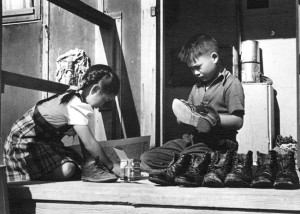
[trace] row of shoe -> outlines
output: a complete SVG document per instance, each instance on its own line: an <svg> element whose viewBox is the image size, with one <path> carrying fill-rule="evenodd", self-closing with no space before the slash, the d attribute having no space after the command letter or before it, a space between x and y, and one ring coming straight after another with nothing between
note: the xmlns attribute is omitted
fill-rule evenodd
<svg viewBox="0 0 300 214"><path fill-rule="evenodd" d="M205 153L204 155L200 156L186 154L180 155L182 156L175 155L173 160L170 164L168 168L158 173L149 174L148 180L156 184L168 186L172 185L195 187L241 187L264 188L289 189L295 189L299 188L299 179L296 171L295 160L295 154L293 151L289 151L285 154L279 154L274 150L270 150L268 154L257 152L257 169L255 173L253 173L253 152L249 150L247 154L240 154L233 150L229 150L225 153L216 152L210 153Z"/></svg>

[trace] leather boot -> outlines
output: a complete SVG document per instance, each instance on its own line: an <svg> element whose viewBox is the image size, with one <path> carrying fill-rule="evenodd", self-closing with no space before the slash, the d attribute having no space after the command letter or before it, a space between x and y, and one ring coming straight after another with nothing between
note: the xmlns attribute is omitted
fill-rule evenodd
<svg viewBox="0 0 300 214"><path fill-rule="evenodd" d="M99 158L89 158L84 164L82 171L81 181L94 182L116 182L118 179L118 177L107 169L105 165L102 164L99 160Z"/></svg>
<svg viewBox="0 0 300 214"><path fill-rule="evenodd" d="M202 186L202 184L204 176L207 172L209 164L211 160L211 155L208 153L203 154L205 155L199 156L193 155L189 169L183 174L178 176L175 178L175 182L177 185L193 187L197 187Z"/></svg>
<svg viewBox="0 0 300 214"><path fill-rule="evenodd" d="M234 156L236 155L236 151L234 150L229 150L224 154L223 154L219 152L215 152L211 163L209 167L208 173L204 176L203 185L205 187L224 187L224 180L226 176L232 169Z"/></svg>
<svg viewBox="0 0 300 214"><path fill-rule="evenodd" d="M280 157L280 168L279 172L277 176L273 187L276 189L298 189L299 187L299 178L296 171L295 160L295 153L292 151L288 151L287 154L281 154Z"/></svg>
<svg viewBox="0 0 300 214"><path fill-rule="evenodd" d="M276 177L278 173L279 169L279 164L278 160L277 153L275 150L271 150L267 153L269 154L264 154L257 151L257 170L254 176L254 178L250 186L254 188L272 188Z"/></svg>
<svg viewBox="0 0 300 214"><path fill-rule="evenodd" d="M154 183L166 186L171 186L175 185L175 182L174 181L176 176L183 173L187 170L191 160L192 156L188 154L184 154L179 157L179 159L175 154L173 160L170 164L168 168L157 174L149 174L149 176L148 180Z"/></svg>
<svg viewBox="0 0 300 214"><path fill-rule="evenodd" d="M229 173L227 175L224 182L226 187L250 187L250 184L252 180L253 174L252 170L253 162L253 152L249 150L246 154L237 154L234 159L234 163L232 171Z"/></svg>

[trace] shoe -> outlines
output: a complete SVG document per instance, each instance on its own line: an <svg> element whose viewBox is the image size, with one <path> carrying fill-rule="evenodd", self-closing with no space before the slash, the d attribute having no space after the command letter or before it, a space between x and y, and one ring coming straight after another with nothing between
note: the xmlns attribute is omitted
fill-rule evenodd
<svg viewBox="0 0 300 214"><path fill-rule="evenodd" d="M168 168L159 173L149 174L149 176L148 180L154 183L161 185L168 186L172 186L176 185L174 181L176 176L183 173L187 170L192 158L192 156L188 154L184 154L179 157L175 153L173 160L170 164Z"/></svg>
<svg viewBox="0 0 300 214"><path fill-rule="evenodd" d="M206 133L210 131L212 127L213 126L217 125L220 120L219 114L217 112L212 106L202 104L198 106L194 106L184 100L174 99L172 105L172 109L177 119L183 123L194 126L199 132L203 132Z"/></svg>
<svg viewBox="0 0 300 214"><path fill-rule="evenodd" d="M224 182L225 186L230 187L234 187L238 188L245 187L250 187L250 184L252 180L253 174L252 170L253 162L253 152L249 150L246 154L237 154L235 157L232 171L229 173L227 175Z"/></svg>
<svg viewBox="0 0 300 214"><path fill-rule="evenodd" d="M204 176L207 172L209 164L211 160L211 156L210 153L206 153L202 156L198 156L194 155L191 161L191 163L189 169L183 174L176 177L175 180L176 185L186 186L193 187L197 187L202 186L202 184Z"/></svg>
<svg viewBox="0 0 300 214"><path fill-rule="evenodd" d="M108 170L99 160L99 158L89 158L85 163L83 167L81 178L82 181L91 182L104 182L102 183L111 182L116 182L118 179L118 177L113 173Z"/></svg>
<svg viewBox="0 0 300 214"><path fill-rule="evenodd" d="M272 188L276 177L279 171L279 164L278 160L277 153L275 150L271 150L267 153L269 154L264 154L257 151L257 170L251 183L250 187L257 188Z"/></svg>
<svg viewBox="0 0 300 214"><path fill-rule="evenodd" d="M232 170L234 157L236 155L236 151L234 150L229 150L224 154L217 152L213 153L213 155L211 163L209 167L208 172L204 177L203 184L204 187L224 187L224 180L227 174Z"/></svg>
<svg viewBox="0 0 300 214"><path fill-rule="evenodd" d="M299 187L299 178L296 171L295 160L295 153L292 151L288 151L287 154L282 154L280 158L280 164L281 166L278 174L275 180L273 187L276 189L298 189Z"/></svg>

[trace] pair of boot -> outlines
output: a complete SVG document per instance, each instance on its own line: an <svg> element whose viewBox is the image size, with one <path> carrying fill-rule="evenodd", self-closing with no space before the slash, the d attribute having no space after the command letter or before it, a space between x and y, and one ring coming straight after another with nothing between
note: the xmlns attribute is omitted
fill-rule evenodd
<svg viewBox="0 0 300 214"><path fill-rule="evenodd" d="M204 177L203 186L212 187L234 187L236 188L241 187L264 188L287 189L299 189L299 178L296 171L295 158L295 153L290 150L287 153L279 154L274 150L270 150L267 155L257 151L257 170L253 177L253 152L249 150L247 154L233 154L228 151L225 158L221 156L219 162L212 162L210 172Z"/></svg>
<svg viewBox="0 0 300 214"><path fill-rule="evenodd" d="M286 189L299 189L299 178L296 171L295 159L295 155L294 151L290 150L287 152L282 154L278 154L275 150L271 150L268 154L264 154L257 151L258 160L257 158L257 170L253 180L250 187L257 188L265 188Z"/></svg>
<svg viewBox="0 0 300 214"><path fill-rule="evenodd" d="M224 179L228 172L232 169L233 157L237 151L234 150L229 150L224 154L217 152L211 153L205 153L204 155L200 156L185 154L182 155L178 158L175 157L170 164L168 168L159 173L155 174L150 174L148 180L154 183L167 186L176 185L194 187L199 187L203 186L212 187L219 187L224 186Z"/></svg>
<svg viewBox="0 0 300 214"><path fill-rule="evenodd" d="M233 148L225 153L218 152L206 153L202 156L188 155L181 155L180 157L174 158L167 169L159 173L149 175L149 181L158 184L167 186L176 185L194 187L234 187L249 187L252 179L252 167L253 163L252 156L252 151L250 151L246 154L237 154Z"/></svg>
<svg viewBox="0 0 300 214"><path fill-rule="evenodd" d="M168 168L158 173L150 174L148 180L152 182L160 185L169 186L181 185L186 186L192 186L196 187L202 185L203 178L208 168L211 159L209 153L205 153L203 156L199 156L187 154L179 155L175 154L173 159Z"/></svg>
<svg viewBox="0 0 300 214"><path fill-rule="evenodd" d="M231 149L232 150L229 150L225 153L216 152L212 153L212 158L211 162L209 166L208 172L204 177L203 183L203 187L224 187L226 186L228 182L233 182L238 183L238 179L242 178L242 176L243 172L239 173L237 172L239 171L232 171L234 168L234 164L237 159L237 154L235 150ZM229 177L227 176L232 175ZM231 180L228 179L230 178Z"/></svg>

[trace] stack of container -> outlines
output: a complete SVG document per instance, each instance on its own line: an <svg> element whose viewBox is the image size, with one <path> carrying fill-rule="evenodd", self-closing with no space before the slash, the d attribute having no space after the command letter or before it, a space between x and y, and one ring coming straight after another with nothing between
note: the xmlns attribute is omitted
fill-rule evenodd
<svg viewBox="0 0 300 214"><path fill-rule="evenodd" d="M260 56L259 45L258 41L251 40L247 40L242 42L241 47L241 60L242 66L241 70L242 82L260 82L260 73L261 75L260 68Z"/></svg>

